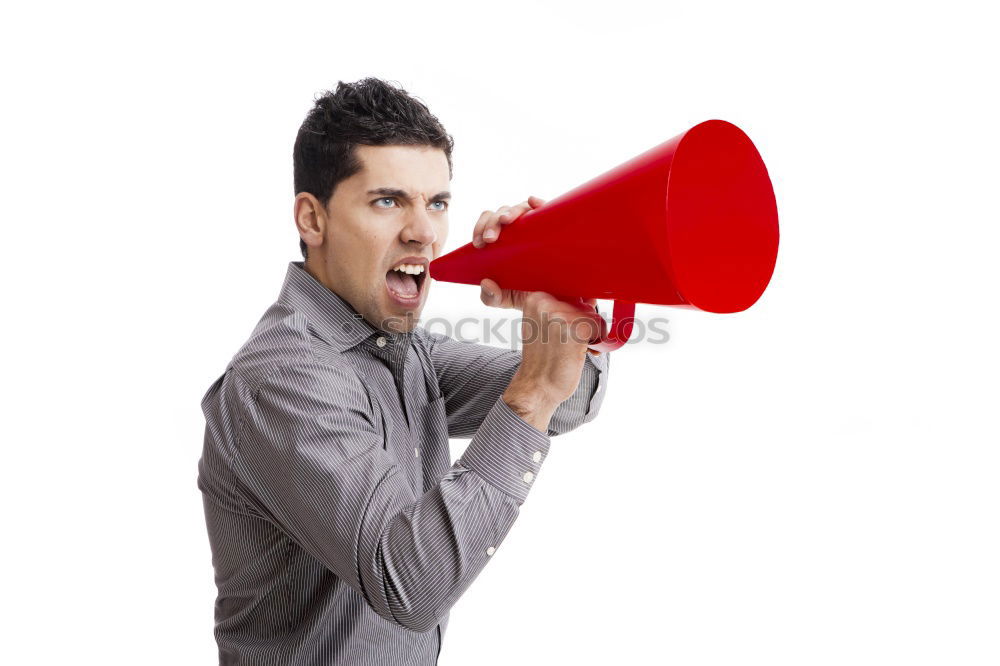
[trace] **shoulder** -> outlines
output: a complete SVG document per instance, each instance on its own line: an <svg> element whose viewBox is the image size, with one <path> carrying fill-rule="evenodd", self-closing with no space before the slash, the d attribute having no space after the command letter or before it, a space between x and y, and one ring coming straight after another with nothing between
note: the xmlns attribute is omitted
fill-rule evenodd
<svg viewBox="0 0 1000 666"><path fill-rule="evenodd" d="M263 315L249 338L232 358L227 371L245 388L245 394L255 401L262 389L280 387L284 390L321 395L366 395L364 384L350 363L317 334L306 316L283 303L277 301Z"/></svg>

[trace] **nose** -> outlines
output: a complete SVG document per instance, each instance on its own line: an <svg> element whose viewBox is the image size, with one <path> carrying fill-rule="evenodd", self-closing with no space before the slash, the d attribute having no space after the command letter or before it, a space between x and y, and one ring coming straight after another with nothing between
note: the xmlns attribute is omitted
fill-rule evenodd
<svg viewBox="0 0 1000 666"><path fill-rule="evenodd" d="M437 234L432 220L426 211L414 209L408 217L407 222L402 231L401 236L402 241L406 244L416 243L421 247L433 244L437 239Z"/></svg>

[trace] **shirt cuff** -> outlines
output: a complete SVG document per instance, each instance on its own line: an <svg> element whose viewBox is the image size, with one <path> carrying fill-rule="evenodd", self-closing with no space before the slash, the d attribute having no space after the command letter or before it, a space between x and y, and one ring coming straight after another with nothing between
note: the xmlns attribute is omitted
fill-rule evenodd
<svg viewBox="0 0 1000 666"><path fill-rule="evenodd" d="M550 446L550 438L517 415L502 399L498 399L485 418L458 462L464 467L474 472L490 484L514 498L519 505L524 502Z"/></svg>
<svg viewBox="0 0 1000 666"><path fill-rule="evenodd" d="M608 380L607 376L610 352L602 352L597 355L588 354L588 358L597 371L597 375L595 385L592 392L588 398L588 406L586 414L585 422L592 420L600 408L603 401L605 390L604 390Z"/></svg>
<svg viewBox="0 0 1000 666"><path fill-rule="evenodd" d="M597 370L603 373L607 371L608 365L609 352L604 351L597 354L592 354L588 352L586 357Z"/></svg>

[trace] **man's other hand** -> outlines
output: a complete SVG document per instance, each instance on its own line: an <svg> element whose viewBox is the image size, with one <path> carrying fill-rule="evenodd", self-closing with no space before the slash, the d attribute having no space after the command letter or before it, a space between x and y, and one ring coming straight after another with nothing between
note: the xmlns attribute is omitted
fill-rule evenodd
<svg viewBox="0 0 1000 666"><path fill-rule="evenodd" d="M502 226L512 223L523 214L544 204L544 200L534 196L529 196L527 200L514 206L502 206L495 211L483 211L475 227L473 235L473 245L477 248L485 247L489 243L495 242L499 237Z"/></svg>

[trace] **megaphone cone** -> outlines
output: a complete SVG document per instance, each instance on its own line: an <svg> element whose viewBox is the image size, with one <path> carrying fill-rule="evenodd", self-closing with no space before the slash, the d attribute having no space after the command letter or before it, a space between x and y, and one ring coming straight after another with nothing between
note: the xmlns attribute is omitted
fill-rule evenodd
<svg viewBox="0 0 1000 666"><path fill-rule="evenodd" d="M488 277L506 289L543 291L565 298L603 298L617 301L609 335L590 347L607 351L622 346L630 335L635 303L691 307L715 313L739 312L753 305L767 287L777 259L778 219L774 195L765 165L750 139L735 124L711 119L523 215L504 227L500 238L480 249L468 244L431 262L429 275L437 280L477 285Z"/></svg>

